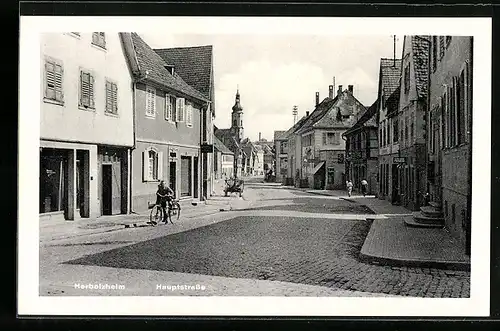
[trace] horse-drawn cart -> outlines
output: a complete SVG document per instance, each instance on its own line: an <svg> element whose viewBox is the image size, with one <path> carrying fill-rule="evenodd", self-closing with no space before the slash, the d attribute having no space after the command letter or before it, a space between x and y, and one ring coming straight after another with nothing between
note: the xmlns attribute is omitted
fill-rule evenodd
<svg viewBox="0 0 500 331"><path fill-rule="evenodd" d="M230 178L232 179L227 179L225 182L226 185L224 190L225 196L228 196L228 193L239 193L240 198L241 197L243 192L244 187L244 183L243 180L235 178Z"/></svg>

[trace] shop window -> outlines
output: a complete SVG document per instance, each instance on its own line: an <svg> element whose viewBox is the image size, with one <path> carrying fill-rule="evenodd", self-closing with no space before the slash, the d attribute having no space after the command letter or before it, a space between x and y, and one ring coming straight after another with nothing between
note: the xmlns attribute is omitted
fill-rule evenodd
<svg viewBox="0 0 500 331"><path fill-rule="evenodd" d="M40 200L39 213L45 213L50 212L63 211L66 203L65 199L67 166L67 152L63 152L62 150L48 149L45 148L40 151L40 188Z"/></svg>

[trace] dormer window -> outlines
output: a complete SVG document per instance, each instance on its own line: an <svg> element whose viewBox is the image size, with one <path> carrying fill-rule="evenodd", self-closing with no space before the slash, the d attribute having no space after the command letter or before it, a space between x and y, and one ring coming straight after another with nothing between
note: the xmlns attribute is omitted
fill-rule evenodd
<svg viewBox="0 0 500 331"><path fill-rule="evenodd" d="M171 75L174 75L174 67L175 66L166 64L164 67L166 68Z"/></svg>

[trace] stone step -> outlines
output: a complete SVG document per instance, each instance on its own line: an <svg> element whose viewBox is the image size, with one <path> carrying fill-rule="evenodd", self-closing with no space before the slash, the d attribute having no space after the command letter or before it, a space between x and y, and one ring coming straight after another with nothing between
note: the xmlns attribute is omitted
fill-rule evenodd
<svg viewBox="0 0 500 331"><path fill-rule="evenodd" d="M433 201L431 201L430 200L429 205L437 209L441 210L442 207L441 203Z"/></svg>
<svg viewBox="0 0 500 331"><path fill-rule="evenodd" d="M444 223L442 224L424 223L420 223L416 222L414 217L410 216L405 216L404 219L405 224L410 227L429 228L442 228L444 227Z"/></svg>
<svg viewBox="0 0 500 331"><path fill-rule="evenodd" d="M432 206L423 206L419 208L421 209L420 210L424 216L430 217L441 218L443 217L443 212L439 209L436 208Z"/></svg>
<svg viewBox="0 0 500 331"><path fill-rule="evenodd" d="M444 225L444 218L440 217L429 217L420 212L415 212L414 214L413 212L413 217L415 221L415 222L425 224L433 224Z"/></svg>

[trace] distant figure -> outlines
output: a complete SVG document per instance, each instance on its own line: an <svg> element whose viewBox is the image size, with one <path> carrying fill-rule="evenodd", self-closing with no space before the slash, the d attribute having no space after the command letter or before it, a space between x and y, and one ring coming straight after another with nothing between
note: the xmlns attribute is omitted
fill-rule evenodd
<svg viewBox="0 0 500 331"><path fill-rule="evenodd" d="M349 198L350 197L352 193L353 185L351 181L349 179L346 183L346 185Z"/></svg>
<svg viewBox="0 0 500 331"><path fill-rule="evenodd" d="M368 189L368 183L364 178L361 182L361 185L363 196L366 196Z"/></svg>

